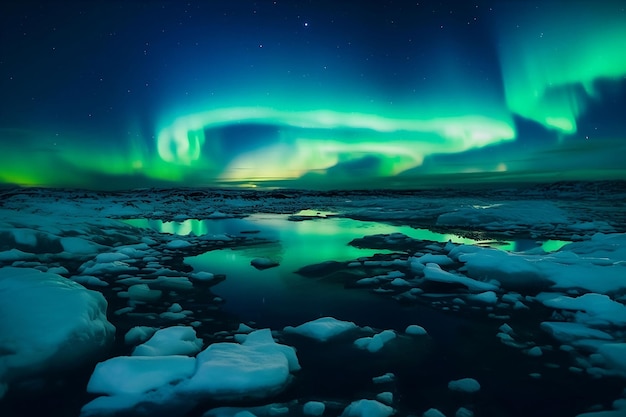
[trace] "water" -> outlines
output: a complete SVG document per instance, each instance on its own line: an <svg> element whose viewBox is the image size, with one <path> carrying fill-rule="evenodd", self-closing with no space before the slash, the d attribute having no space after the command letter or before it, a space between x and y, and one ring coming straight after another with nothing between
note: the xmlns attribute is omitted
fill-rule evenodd
<svg viewBox="0 0 626 417"><path fill-rule="evenodd" d="M401 233L414 239L465 244L493 245L501 249L533 249L542 245L557 248L568 242L553 241L539 242L532 240L500 241L485 241L466 238L454 234L438 233L430 230L336 217L330 217L333 213L302 211L293 216L258 213L242 219L212 219L204 220L190 219L180 222L143 219L125 220L130 225L178 235L248 235L264 239L270 242L257 245L215 250L184 259L194 270L226 275L227 279L211 289L224 300L223 310L237 315L244 321L250 321L274 328L279 328L324 316L334 316L349 320L364 322L368 325L386 327L398 313L396 303L366 291L344 291L341 282L302 277L294 272L305 266L330 261L344 262L393 252L389 250L357 248L349 245L350 241L367 235ZM278 263L277 267L259 271L250 264L254 258L267 258ZM421 319L432 316L432 310L424 310L419 314ZM411 324L409 320L403 319L395 325ZM302 221L290 221L290 219L306 219Z"/></svg>
<svg viewBox="0 0 626 417"><path fill-rule="evenodd" d="M287 215L256 214L243 219L188 220L181 222L165 222L141 219L129 221L133 225L175 234L255 236L264 239L267 243L215 250L184 259L194 270L226 275L226 279L210 289L224 300L221 309L258 328L268 327L277 330L324 316L330 316L379 329L395 329L399 335L397 343L381 354L373 354L355 349L350 342L342 344L337 342L315 343L284 334L283 342L297 348L302 369L297 375L296 381L281 400L302 399L337 399L372 398L380 387L372 388L371 377L388 372L396 373L398 381L393 390L403 414L419 414L429 407L436 407L451 416L459 406L471 406L481 416L504 416L531 415L538 416L575 415L595 403L605 403L619 395L622 386L609 379L593 380L587 375L570 373L567 369L572 363L566 353L554 348L546 349L543 358L534 358L499 342L496 334L502 321L488 318L486 312L469 308L461 312L446 311L437 306L437 299L404 305L390 297L362 289L345 289L341 279L304 277L294 272L300 268L328 261L350 261L392 251L355 248L348 244L351 240L374 234L402 233L414 239L496 246L501 249L518 250L558 249L567 242L553 241L518 240L506 242L480 241L428 230L325 216L300 221L290 221ZM531 335L538 345L546 346L552 343L549 336L538 330L538 323L546 319L544 309L516 312L508 321L521 335ZM481 382L481 392L471 397L452 393L446 388L449 380L472 376ZM402 333L408 324L419 324L427 329L430 337L421 339L402 338ZM277 267L259 271L249 263L260 256L280 263ZM538 381L528 375L533 372L542 373ZM356 266L356 272L372 273Z"/></svg>

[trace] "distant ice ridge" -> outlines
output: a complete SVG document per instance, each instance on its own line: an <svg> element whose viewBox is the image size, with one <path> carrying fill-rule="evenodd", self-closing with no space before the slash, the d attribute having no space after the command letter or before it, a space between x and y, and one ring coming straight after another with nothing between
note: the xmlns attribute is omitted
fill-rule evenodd
<svg viewBox="0 0 626 417"><path fill-rule="evenodd" d="M113 342L115 327L107 321L106 314L107 302L101 293L85 289L79 284L53 273L45 273L35 269L6 267L0 269L0 362L0 398L12 383L38 379L56 373L60 378L61 374L97 359Z"/></svg>

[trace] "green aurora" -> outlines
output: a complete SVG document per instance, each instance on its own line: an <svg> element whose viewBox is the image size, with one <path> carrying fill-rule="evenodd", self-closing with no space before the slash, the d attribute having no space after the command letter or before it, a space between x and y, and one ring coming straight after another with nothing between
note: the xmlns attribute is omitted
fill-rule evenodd
<svg viewBox="0 0 626 417"><path fill-rule="evenodd" d="M83 12L79 23L66 17L77 11L14 4L2 13L7 43L2 45L2 110L0 117L0 183L7 185L118 189L152 186L224 186L330 188L408 188L523 181L626 179L626 117L626 13L619 2L537 3L487 3L436 16L403 3L398 9L359 9L358 4L346 3L347 13L329 2L304 6L296 16L292 10L265 8L257 20L238 11L246 2L236 2L219 21L214 10L198 7L193 18L181 24L176 4L164 11L149 4L115 13L102 2ZM98 52L86 53L92 40L101 39ZM24 15L30 15L31 27L24 28Z"/></svg>

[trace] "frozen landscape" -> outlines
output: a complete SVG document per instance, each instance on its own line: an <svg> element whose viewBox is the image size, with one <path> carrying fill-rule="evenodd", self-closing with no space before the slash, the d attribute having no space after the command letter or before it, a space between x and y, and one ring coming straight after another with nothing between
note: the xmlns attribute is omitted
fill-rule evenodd
<svg viewBox="0 0 626 417"><path fill-rule="evenodd" d="M560 416L613 417L626 416L626 185L619 182L571 183L483 191L337 192L144 189L117 193L37 189L3 190L0 200L0 415L91 416L411 416Z"/></svg>

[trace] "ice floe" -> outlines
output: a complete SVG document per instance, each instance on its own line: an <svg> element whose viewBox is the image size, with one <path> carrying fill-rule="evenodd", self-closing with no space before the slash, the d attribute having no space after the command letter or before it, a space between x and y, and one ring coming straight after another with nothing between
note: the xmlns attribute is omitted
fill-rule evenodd
<svg viewBox="0 0 626 417"><path fill-rule="evenodd" d="M302 324L296 327L288 326L284 328L284 331L288 333L293 333L308 337L319 341L324 342L343 333L353 330L358 329L358 326L352 322L338 320L332 317L324 317Z"/></svg>
<svg viewBox="0 0 626 417"><path fill-rule="evenodd" d="M96 359L105 352L113 341L115 328L106 318L107 301L100 293L86 289L77 283L55 274L43 272L33 269L5 267L0 269L0 294L2 299L0 309L0 395L12 382L38 378L47 373L63 373Z"/></svg>

